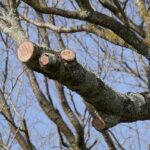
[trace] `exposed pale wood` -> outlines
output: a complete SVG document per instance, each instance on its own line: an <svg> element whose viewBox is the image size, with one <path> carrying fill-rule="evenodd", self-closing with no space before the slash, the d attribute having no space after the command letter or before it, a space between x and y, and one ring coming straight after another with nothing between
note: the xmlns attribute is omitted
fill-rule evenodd
<svg viewBox="0 0 150 150"><path fill-rule="evenodd" d="M39 61L41 65L41 66L45 66L45 65L49 64L49 56L45 54L44 54L40 57Z"/></svg>
<svg viewBox="0 0 150 150"><path fill-rule="evenodd" d="M30 42L30 41L26 41L22 43L19 47L17 51L17 54L20 61L25 62L29 61L33 55L34 54L33 50L34 52L34 47L33 43Z"/></svg>
<svg viewBox="0 0 150 150"><path fill-rule="evenodd" d="M58 57L56 54L47 53L43 53L39 59L39 64L40 62L41 67L43 67L49 64L53 65L58 63L59 62Z"/></svg>
<svg viewBox="0 0 150 150"><path fill-rule="evenodd" d="M73 51L69 49L64 49L66 50L61 51L60 55L62 59L66 60L67 61L74 61L76 57L75 52L73 52Z"/></svg>

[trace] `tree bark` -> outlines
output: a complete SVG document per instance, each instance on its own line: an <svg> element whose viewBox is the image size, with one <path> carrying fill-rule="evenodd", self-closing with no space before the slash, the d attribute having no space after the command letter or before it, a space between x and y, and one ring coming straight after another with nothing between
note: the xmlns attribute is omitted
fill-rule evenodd
<svg viewBox="0 0 150 150"><path fill-rule="evenodd" d="M149 110L147 106L149 105L149 94L141 93L133 94L135 93L127 94L122 94L115 91L108 86L100 79L94 74L87 70L83 67L76 61L74 52L70 50L64 50L60 52L57 52L44 47L41 47L32 43L28 43L24 42L20 46L17 51L19 53L25 54L25 58L27 53L27 52L31 52L25 48L30 47L23 44L33 44L33 51L31 51L32 55L28 54L30 57L25 63L29 68L45 75L51 79L56 80L65 85L70 89L77 92L79 94L84 98L84 100L93 105L99 112L103 112L108 114L112 114L120 117L120 122L133 121L139 119L143 120L149 118L149 113L148 115ZM20 55L18 55L19 59L21 60ZM24 49L21 48L24 47Z"/></svg>

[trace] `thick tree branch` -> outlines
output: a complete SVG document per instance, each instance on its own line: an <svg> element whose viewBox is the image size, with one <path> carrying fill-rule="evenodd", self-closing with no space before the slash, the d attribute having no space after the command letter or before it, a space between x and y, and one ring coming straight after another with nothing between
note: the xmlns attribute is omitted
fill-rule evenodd
<svg viewBox="0 0 150 150"><path fill-rule="evenodd" d="M57 27L57 26L50 23L47 23L37 22L24 16L21 16L21 18L22 18L26 21L38 27L42 28L46 28L58 33L68 33L81 32L85 31L84 32L92 33L112 43L116 45L121 46L127 48L133 49L134 51L133 47L128 44L121 38L116 34L110 30L105 28L97 27L96 25L90 24L86 25L82 25L70 27Z"/></svg>
<svg viewBox="0 0 150 150"><path fill-rule="evenodd" d="M21 44L21 42L27 40L21 31L19 26L18 21L15 15L15 18L9 17L10 22L14 25L10 28L7 27L2 29L2 31L9 35L20 46L18 50L18 55L20 60L26 64L29 68L33 70L41 73L47 76L52 79L56 80L65 85L72 90L75 91L82 96L85 100L93 105L98 111L113 114L120 117L122 122L140 120L149 119L149 113L148 115L149 110L148 105L149 107L149 96L150 95L146 94L146 98L140 94L124 95L116 92L106 85L92 73L88 71L79 64L76 60L73 52L68 50L64 56L62 54L63 52L59 53L49 49L45 47L41 47L32 43L28 42ZM143 55L147 57L148 52L149 48L142 42L140 43L141 40L134 34L129 30L127 30L124 26L117 22L112 18L102 14L95 12L95 16L89 14L84 11L80 12L75 12L65 11L60 9L54 8L43 8L35 8L39 11L61 15L73 18L84 19L90 20L96 23L99 23L105 26L112 26L112 29L116 31L116 32L125 36L129 34L131 38L131 43L135 48L135 43L137 48L140 45L138 49ZM124 35L119 31L127 31ZM13 29L15 25L15 31ZM106 24L109 22L110 24ZM59 13L62 12L62 14Z"/></svg>
<svg viewBox="0 0 150 150"><path fill-rule="evenodd" d="M110 0L100 0L105 1L109 4L113 3L114 5L109 5L110 9L120 20L119 20L96 11L92 8L89 0L76 0L82 11L69 11L57 8L47 7L47 5L43 5L44 0L38 0L42 3L36 3L32 0L23 0L36 10L37 10L39 22L32 20L24 19L37 26L42 28L40 32L44 45L44 47L33 43L29 41L21 30L17 13L14 11L9 11L3 7L0 2L0 13L0 31L5 33L13 40L14 40L18 48L17 52L19 60L27 67L26 72L30 82L33 91L42 109L49 118L57 124L58 128L66 138L64 138L68 143L63 144L72 150L77 150L86 149L84 142L84 131L74 114L67 103L63 87L63 84L80 95L81 95L86 102L88 110L93 117L92 124L98 131L102 132L110 149L116 149L112 139L105 130L121 122L130 122L140 120L150 119L150 93L133 93L123 94L114 90L108 86L93 73L89 71L76 61L76 54L71 50L65 48L64 43L61 43L63 50L60 52L50 49L49 36L46 30L47 28L59 33L69 33L85 31L89 33L93 33L115 44L135 50L136 49L138 53L150 60L150 45L148 41L150 36L146 32L146 41L145 38L145 32L139 28L127 17L118 0L108 1ZM60 114L53 106L51 101L48 100L40 88L33 71L41 73L46 77L46 76L50 79L56 80L56 85L58 92L59 99L61 100L61 104L68 117L77 131L77 138L65 123ZM40 12L44 13L57 15L68 18L81 20L87 22L87 25L75 26L70 28L58 27L52 24L45 24ZM22 136L19 129L9 120L13 120L10 113L2 109L6 115L4 115L10 124L10 128L15 134L14 138L21 140L20 144L24 150L27 149L34 149L30 140L26 124L26 121L24 124L26 132L24 132L26 137ZM16 9L16 3L19 0L9 0L10 3L8 7ZM0 102L2 106L1 97L4 97L0 90ZM146 31L149 31L149 23L146 19L145 21L148 25ZM63 137L59 131L61 139L63 139ZM95 142L88 148L92 148ZM15 128L14 132L11 128ZM58 38L62 40L60 36ZM49 96L51 100L50 94Z"/></svg>
<svg viewBox="0 0 150 150"><path fill-rule="evenodd" d="M111 12L124 23L128 26L129 24L129 26L132 30L136 32L144 38L145 36L145 31L139 26L134 23L131 19L126 17L125 12L123 12L121 13L116 7L112 1L108 0L99 0L103 7L107 8L107 9ZM124 17L121 15L124 14Z"/></svg>
<svg viewBox="0 0 150 150"><path fill-rule="evenodd" d="M121 117L120 121L124 122L128 122L132 121L139 120L149 119L149 94L144 95L140 94L124 94L118 93L106 85L103 81L99 79L92 73L88 71L79 64L76 60L74 53L70 50L65 50L60 53L52 50L48 50L43 47L38 46L29 42L25 42L19 47L18 52L18 56L20 60L24 57L30 56L24 63L31 69L35 71L39 72L47 76L52 79L56 80L65 85L70 89L77 92L79 94L84 98L84 100L92 104L98 111L106 113L110 113ZM31 57L30 51L26 49L28 44L31 44L33 49L31 51L33 54Z"/></svg>
<svg viewBox="0 0 150 150"><path fill-rule="evenodd" d="M26 42L29 44L21 45L20 49L24 51L20 53L18 50L18 55L20 60L26 64L29 68L42 73L52 79L58 80L61 83L65 85L69 88L75 91L82 96L85 100L93 105L97 110L102 111L113 113L115 115L120 116L122 117L122 121L131 121L139 119L148 119L148 117L147 112L143 117L142 112L141 110L140 113L138 108L138 113L133 111L137 109L135 109L135 101L133 103L130 98L128 100L128 96L117 93L107 86L92 73L91 73L86 70L79 64L75 61L70 61L73 63L70 63L66 62L65 57L63 60L60 56L60 54L53 51L51 51L47 48L43 48L38 46L39 45L32 45L32 43L31 43ZM24 41L26 40L26 38L21 30L17 30L21 28L20 27L18 23L18 18L14 17L15 18L9 17L10 21L14 23L15 27L15 31L13 25L9 30L6 26L2 31L6 33L19 45ZM134 109L130 109L128 115L126 114L126 110L124 109L124 105L131 105ZM46 61L48 60L48 64L40 64L39 62L39 58L43 60L43 55L46 59ZM22 53L24 55L25 53L25 56L21 57ZM134 114L131 118L131 113ZM141 114L140 118L138 114L139 113ZM32 49L33 51L33 56L32 53ZM140 107L139 104L138 107Z"/></svg>

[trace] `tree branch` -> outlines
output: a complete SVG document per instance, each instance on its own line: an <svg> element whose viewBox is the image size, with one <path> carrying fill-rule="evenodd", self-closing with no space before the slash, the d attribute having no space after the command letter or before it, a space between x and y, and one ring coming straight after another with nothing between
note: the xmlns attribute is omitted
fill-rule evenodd
<svg viewBox="0 0 150 150"><path fill-rule="evenodd" d="M149 112L148 105L149 107L149 94L145 94L141 93L133 94L135 93L127 94L122 94L115 91L106 85L103 81L98 78L92 73L88 71L79 64L76 60L74 53L70 50L65 50L60 52L56 52L52 50L49 50L43 47L38 46L30 42L25 42L18 48L17 53L23 55L17 55L22 62L22 57L27 57L26 55L30 56L27 61L23 61L29 68L33 70L41 73L47 76L51 79L56 80L65 85L70 89L77 92L79 94L84 98L84 100L92 104L97 110L101 112L113 114L121 117L120 121L122 122L140 120L148 119L150 117L148 112ZM31 44L33 49L32 50L33 54L31 57L30 51L25 48Z"/></svg>
<svg viewBox="0 0 150 150"><path fill-rule="evenodd" d="M55 81L56 89L57 89L58 97L63 108L65 112L72 124L76 130L77 133L75 143L76 141L76 147L79 147L80 150L80 147L85 147L84 140L84 132L81 125L71 109L70 108L67 102L64 91L63 84L62 86L59 82ZM45 28L44 29L40 29L42 38L43 38L43 44L48 47L50 46L50 44L47 32ZM39 21L43 24L44 24L44 20L42 14L41 14L37 12L37 16ZM46 6L46 4L44 0L39 0L39 3L42 5ZM50 18L49 16L49 22L52 22L52 17ZM52 23L50 24L53 26L55 26ZM71 137L65 137L68 139ZM61 116L61 112L59 112L60 114Z"/></svg>
<svg viewBox="0 0 150 150"><path fill-rule="evenodd" d="M82 10L91 10L92 12L93 8L91 6L90 2L88 1L90 0L76 0L77 3Z"/></svg>
<svg viewBox="0 0 150 150"><path fill-rule="evenodd" d="M110 136L108 131L103 131L102 134L104 138L104 139L106 142L109 148L109 150L117 150L117 149L111 137L112 136Z"/></svg>
<svg viewBox="0 0 150 150"><path fill-rule="evenodd" d="M131 30L127 27L123 25L119 22L113 18L101 13L94 11L73 11L65 10L57 8L49 7L43 7L39 5L38 5L31 0L22 0L26 3L32 7L37 11L48 14L53 14L69 18L77 19L87 21L91 23L96 24L102 26L111 30L123 39L129 44L133 46L137 51L139 53L149 59L150 58L149 49L149 48L144 41L140 38Z"/></svg>
<svg viewBox="0 0 150 150"><path fill-rule="evenodd" d="M86 32L92 33L94 34L101 37L102 38L116 45L120 46L134 50L133 47L128 44L121 38L116 34L111 31L111 30L99 27L95 26L97 25L90 24L86 25L82 25L70 27L57 27L57 26L50 23L47 23L37 22L24 16L21 16L21 18L22 18L29 23L30 23L38 27L42 28L46 28L58 33L66 33L83 32L83 31Z"/></svg>
<svg viewBox="0 0 150 150"><path fill-rule="evenodd" d="M16 126L14 122L14 120L10 111L8 104L7 104L4 96L1 90L0 91L0 104L2 113L9 119L8 123L11 131L15 136L15 138L21 146L23 150L32 150L32 147L30 145L21 134L18 130L17 132L18 128L16 128Z"/></svg>
<svg viewBox="0 0 150 150"><path fill-rule="evenodd" d="M76 141L74 141L75 138L72 132L64 122L59 114L56 109L54 109L51 103L46 98L42 92L39 87L36 79L32 71L28 69L27 70L26 72L28 77L34 93L38 101L41 106L41 107L45 113L49 118L50 119L55 123L56 123L61 132L66 136L70 144L72 144Z"/></svg>
<svg viewBox="0 0 150 150"><path fill-rule="evenodd" d="M119 19L124 23L127 25L129 25L129 26L132 30L136 32L141 36L144 38L145 36L145 31L139 26L134 23L130 18L126 18L126 16L124 13L125 12L120 13L120 12L116 7L112 1L106 0L99 0L103 7L107 8L110 12L111 12ZM125 16L123 18L122 13L124 14Z"/></svg>

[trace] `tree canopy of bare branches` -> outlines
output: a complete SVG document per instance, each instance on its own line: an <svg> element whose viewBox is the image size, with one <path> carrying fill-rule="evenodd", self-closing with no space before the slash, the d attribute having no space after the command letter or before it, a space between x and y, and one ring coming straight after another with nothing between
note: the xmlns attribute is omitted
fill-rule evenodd
<svg viewBox="0 0 150 150"><path fill-rule="evenodd" d="M0 102L0 108L3 128L0 128L0 147L7 150L12 149L34 150L39 149L61 149L78 150L103 149L103 143L106 149L131 149L130 142L126 143L127 137L122 139L123 142L117 139L118 133L113 132L117 125L131 123L141 121L143 122L135 129L137 136L137 144L133 149L144 149L141 143L139 129L144 128L141 124L150 119L150 33L150 2L146 0L59 0L1 0L0 3ZM123 127L119 127L115 130L123 130ZM94 137L97 133L100 137Z"/></svg>

